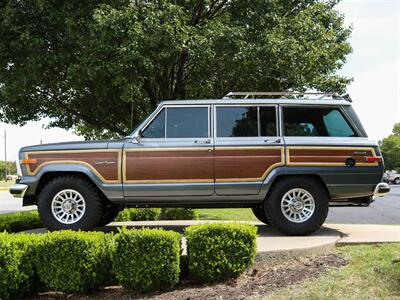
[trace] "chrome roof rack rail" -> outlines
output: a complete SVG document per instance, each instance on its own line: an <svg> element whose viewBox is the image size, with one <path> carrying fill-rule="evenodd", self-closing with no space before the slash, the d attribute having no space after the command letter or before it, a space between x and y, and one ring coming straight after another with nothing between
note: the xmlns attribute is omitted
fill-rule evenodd
<svg viewBox="0 0 400 300"><path fill-rule="evenodd" d="M319 100L323 99L328 98L335 100L346 100L352 103L350 96L347 94L342 96L337 93L325 92L230 92L224 96L223 99L235 99L236 96L238 100L239 99L261 98L265 98L265 96L281 96L281 98L284 96L320 96L315 100Z"/></svg>

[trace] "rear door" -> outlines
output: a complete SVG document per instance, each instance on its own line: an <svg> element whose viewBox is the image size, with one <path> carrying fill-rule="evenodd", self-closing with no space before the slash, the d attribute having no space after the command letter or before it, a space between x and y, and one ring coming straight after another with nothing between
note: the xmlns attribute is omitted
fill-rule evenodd
<svg viewBox="0 0 400 300"><path fill-rule="evenodd" d="M258 194L262 183L268 175L274 168L284 165L284 145L279 133L277 110L277 105L214 105L215 164L215 190L218 195L223 195Z"/></svg>

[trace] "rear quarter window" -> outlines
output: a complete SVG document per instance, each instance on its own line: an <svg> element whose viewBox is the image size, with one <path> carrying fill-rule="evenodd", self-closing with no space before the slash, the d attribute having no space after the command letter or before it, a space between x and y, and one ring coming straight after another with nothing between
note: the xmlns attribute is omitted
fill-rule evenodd
<svg viewBox="0 0 400 300"><path fill-rule="evenodd" d="M356 132L340 109L337 107L283 107L284 132L286 136L314 136L337 137L353 137L358 136Z"/></svg>

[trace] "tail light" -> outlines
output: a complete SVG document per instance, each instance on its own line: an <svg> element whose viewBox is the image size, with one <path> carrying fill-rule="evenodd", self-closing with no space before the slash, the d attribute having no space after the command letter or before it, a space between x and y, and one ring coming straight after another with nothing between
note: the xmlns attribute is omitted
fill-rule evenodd
<svg viewBox="0 0 400 300"><path fill-rule="evenodd" d="M383 160L381 156L375 156L373 157L365 157L365 160L368 162L382 162Z"/></svg>

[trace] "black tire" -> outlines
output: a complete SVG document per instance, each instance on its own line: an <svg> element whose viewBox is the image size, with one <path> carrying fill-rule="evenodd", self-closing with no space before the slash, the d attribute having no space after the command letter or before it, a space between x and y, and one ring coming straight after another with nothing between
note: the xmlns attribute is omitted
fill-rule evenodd
<svg viewBox="0 0 400 300"><path fill-rule="evenodd" d="M61 176L55 178L46 184L38 196L38 209L41 220L45 227L51 231L56 230L70 229L73 230L89 230L95 227L101 219L103 211L103 203L100 194L93 184L88 180L84 178L76 176ZM60 192L67 189L75 191L81 194L84 199L85 210L81 218L74 223L70 224L64 224L53 216L51 205L54 197Z"/></svg>
<svg viewBox="0 0 400 300"><path fill-rule="evenodd" d="M400 183L400 178L395 178L394 183L394 184L399 185Z"/></svg>
<svg viewBox="0 0 400 300"><path fill-rule="evenodd" d="M259 206L257 207L252 207L253 214L254 214L257 219L265 224L270 225L270 222L268 220L263 207L259 207Z"/></svg>
<svg viewBox="0 0 400 300"><path fill-rule="evenodd" d="M329 208L329 201L327 192L321 184L316 180L312 178L302 177L288 177L280 180L273 186L264 204L264 208L267 218L272 226L276 227L280 231L288 235L307 235L319 229L324 222L327 216ZM309 193L314 200L314 211L308 219L302 222L297 223L288 219L281 210L281 201L286 193L297 188L302 189Z"/></svg>
<svg viewBox="0 0 400 300"><path fill-rule="evenodd" d="M118 215L121 210L122 209L118 206L114 205L108 205L104 207L103 214L98 225L96 226L104 226L114 221L114 220Z"/></svg>

